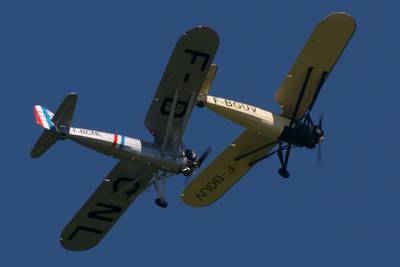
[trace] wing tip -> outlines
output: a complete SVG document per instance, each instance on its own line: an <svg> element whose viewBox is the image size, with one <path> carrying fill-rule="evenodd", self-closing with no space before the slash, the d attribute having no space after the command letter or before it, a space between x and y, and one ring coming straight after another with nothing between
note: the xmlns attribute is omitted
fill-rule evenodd
<svg viewBox="0 0 400 267"><path fill-rule="evenodd" d="M352 32L354 33L355 29L356 31L357 26L356 22L351 14L344 12L333 12L324 18L322 21L331 20L333 19L338 20L349 25L352 25Z"/></svg>
<svg viewBox="0 0 400 267"><path fill-rule="evenodd" d="M210 36L207 38L213 39L217 45L218 47L219 41L219 36L217 32L210 26L206 25L198 25L194 27L193 27L184 33L182 37L188 36L189 35L193 33L202 32L204 32L204 34Z"/></svg>
<svg viewBox="0 0 400 267"><path fill-rule="evenodd" d="M72 251L83 251L88 250L96 246L98 243L86 245L83 245L81 244L85 242L72 242L67 240L69 239L64 239L63 236L59 237L59 241L62 247L67 250Z"/></svg>
<svg viewBox="0 0 400 267"><path fill-rule="evenodd" d="M208 206L217 201L215 200L209 201L208 202L206 198L206 202L197 201L195 198L191 197L190 198L190 194L185 195L184 191L180 196L182 201L183 202L187 205L195 208L199 208Z"/></svg>

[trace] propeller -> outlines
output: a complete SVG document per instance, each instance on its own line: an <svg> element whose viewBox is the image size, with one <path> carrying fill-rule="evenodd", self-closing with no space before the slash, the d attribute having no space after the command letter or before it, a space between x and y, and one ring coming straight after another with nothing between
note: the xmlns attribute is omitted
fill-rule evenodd
<svg viewBox="0 0 400 267"><path fill-rule="evenodd" d="M321 130L322 128L324 116L324 114L322 111L319 116L319 121L318 125Z"/></svg>
<svg viewBox="0 0 400 267"><path fill-rule="evenodd" d="M191 172L190 175L187 175L184 180L184 184L185 188L189 183L190 181L190 177L192 173L195 169L197 169L201 167L201 165L209 155L211 152L211 147L208 147L203 154L194 161L193 167Z"/></svg>
<svg viewBox="0 0 400 267"><path fill-rule="evenodd" d="M200 168L201 165L204 161L209 155L211 152L211 147L209 146L205 151L196 161L197 168Z"/></svg>
<svg viewBox="0 0 400 267"><path fill-rule="evenodd" d="M321 133L320 139L318 144L316 145L318 146L317 151L317 158L318 164L322 164L322 150L321 146L324 138L324 133L322 129L324 116L324 113L321 112L319 116L318 127L320 129Z"/></svg>

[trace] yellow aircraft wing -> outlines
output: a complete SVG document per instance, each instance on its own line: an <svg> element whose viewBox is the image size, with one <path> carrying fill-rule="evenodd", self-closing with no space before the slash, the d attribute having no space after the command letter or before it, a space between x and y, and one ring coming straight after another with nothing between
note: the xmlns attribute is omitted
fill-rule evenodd
<svg viewBox="0 0 400 267"><path fill-rule="evenodd" d="M185 188L181 196L182 200L187 204L194 207L206 206L215 202L244 175L249 171L256 161L266 155L273 147L277 143L276 140L262 136L249 130L246 130L232 143L203 171Z"/></svg>
<svg viewBox="0 0 400 267"><path fill-rule="evenodd" d="M300 118L309 110L311 110L313 105L324 82L330 73L356 29L356 25L353 19L350 15L343 13L333 13L321 21L316 27L309 38L305 46L287 75L286 76L281 86L277 91L275 95L275 100L281 105L282 111L281 115L290 119L294 116L296 120ZM294 113L298 104L298 109L295 115Z"/></svg>

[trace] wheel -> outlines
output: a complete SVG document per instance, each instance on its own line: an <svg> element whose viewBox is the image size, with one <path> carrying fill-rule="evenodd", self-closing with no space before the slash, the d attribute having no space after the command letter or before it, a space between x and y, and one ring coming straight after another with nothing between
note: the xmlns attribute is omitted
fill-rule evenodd
<svg viewBox="0 0 400 267"><path fill-rule="evenodd" d="M168 205L168 204L164 199L158 198L155 200L155 202L158 206L162 208L166 208Z"/></svg>
<svg viewBox="0 0 400 267"><path fill-rule="evenodd" d="M206 105L205 104L203 101L199 101L199 103L198 101L196 105L198 106L196 107L202 108Z"/></svg>
<svg viewBox="0 0 400 267"><path fill-rule="evenodd" d="M284 178L289 178L290 174L286 169L280 168L278 171L279 174Z"/></svg>

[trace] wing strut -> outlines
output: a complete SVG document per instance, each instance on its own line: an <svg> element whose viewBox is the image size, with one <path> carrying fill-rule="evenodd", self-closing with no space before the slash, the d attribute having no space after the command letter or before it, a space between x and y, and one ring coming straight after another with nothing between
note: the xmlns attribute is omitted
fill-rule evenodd
<svg viewBox="0 0 400 267"><path fill-rule="evenodd" d="M248 166L251 167L255 165L257 163L263 160L268 158L273 155L273 154L278 153L279 158L283 160L281 152L289 147L289 145L284 145L283 147L281 143L280 142L279 148L275 150L274 151L269 153L262 157L249 163Z"/></svg>
<svg viewBox="0 0 400 267"><path fill-rule="evenodd" d="M309 67L307 71L307 73L305 79L303 83L302 88L299 94L299 96L297 100L295 108L292 116L291 119L289 127L291 128L292 127L294 122L297 115L298 109L299 111L300 105L302 100L306 89L308 84L309 78L313 69L312 67Z"/></svg>
<svg viewBox="0 0 400 267"><path fill-rule="evenodd" d="M295 109L291 118L290 124L289 127L292 127L293 125L303 97L308 84L309 79L313 69L312 67L309 67L304 81L300 92L296 103ZM274 145L279 142L278 141L274 141L274 142L266 144L246 153L243 154L235 158L235 161L238 161L257 152L262 150L272 145ZM286 156L284 162L283 160L281 161L283 166L287 166L288 158L290 151L291 147L290 144L287 148L286 152ZM269 157L271 153L270 153L255 161L249 163L249 167L250 166L260 161ZM323 76L322 76L319 88L322 86L324 80L325 74L325 72ZM280 146L279 150L281 150L282 146L280 142ZM278 150L272 153L273 154L277 151L279 154Z"/></svg>
<svg viewBox="0 0 400 267"><path fill-rule="evenodd" d="M188 121L190 114L191 113L187 112L184 117L182 125L183 125L181 132L179 134L178 144L181 143L182 138L183 136L184 130L186 127L186 123L187 125ZM192 109L196 101L197 94L194 92L192 92L187 109L190 110Z"/></svg>
<svg viewBox="0 0 400 267"><path fill-rule="evenodd" d="M177 103L179 96L179 88L175 90L175 92L171 108L168 118L168 119L165 136L162 146L161 153L165 153L164 152L168 143L168 139L171 132L171 128L174 116Z"/></svg>
<svg viewBox="0 0 400 267"><path fill-rule="evenodd" d="M283 149L282 142L279 143L278 153L279 159L282 166L278 171L281 176L285 178L289 178L289 172L287 171L287 167L291 149L291 144L289 143L286 150L285 157L283 157ZM309 67L300 92L298 97L294 111L292 115L289 127L291 128L293 125L296 119L297 113L300 107L300 105L303 99L308 83L311 74L313 69L312 67Z"/></svg>
<svg viewBox="0 0 400 267"><path fill-rule="evenodd" d="M254 154L268 147L279 143L279 148L276 150L263 156L258 159L253 161L248 164L250 167L263 160L268 158L273 154L277 153L282 166L279 171L282 176L287 178L289 175L287 168L291 148L292 148L291 144L285 145L278 141L275 141L270 143L266 144L255 149L245 153L235 158L235 161L238 161L244 158ZM309 67L306 74L305 78L296 103L295 109L292 115L289 127L292 127L295 121L295 119L305 93L313 68ZM319 83L317 93L322 86L328 72L324 72ZM284 156L283 154L283 150L287 150Z"/></svg>
<svg viewBox="0 0 400 267"><path fill-rule="evenodd" d="M312 101L308 109L308 111L311 111L316 100L323 85L325 81L326 80L329 73L330 72L324 71L319 82L315 93Z"/></svg>
<svg viewBox="0 0 400 267"><path fill-rule="evenodd" d="M238 161L239 161L244 158L256 153L270 146L272 146L279 142L278 141L274 141L274 142L269 143L259 147L255 149L241 155L240 155L233 160ZM259 161L258 159L257 163ZM252 164L251 162L250 164Z"/></svg>

